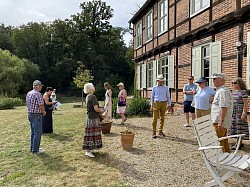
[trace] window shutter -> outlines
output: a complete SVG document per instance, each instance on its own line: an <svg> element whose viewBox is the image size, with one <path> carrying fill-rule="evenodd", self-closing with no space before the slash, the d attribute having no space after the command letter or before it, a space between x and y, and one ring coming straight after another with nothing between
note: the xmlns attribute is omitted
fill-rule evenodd
<svg viewBox="0 0 250 187"><path fill-rule="evenodd" d="M141 65L137 66L137 89L140 89L141 87L140 83L141 79L141 74L140 76L141 71L139 70L141 70L141 66L139 66Z"/></svg>
<svg viewBox="0 0 250 187"><path fill-rule="evenodd" d="M246 80L247 88L250 89L250 32L248 32L247 35L247 67L246 76Z"/></svg>
<svg viewBox="0 0 250 187"><path fill-rule="evenodd" d="M221 41L217 41L219 42L214 42L210 44L210 63L211 67L210 76L215 73L221 73ZM213 85L212 80L211 78L210 80L209 85Z"/></svg>
<svg viewBox="0 0 250 187"><path fill-rule="evenodd" d="M156 85L156 81L158 73L157 75L157 64L158 66L157 62L159 61L156 60L154 61L153 62L153 86Z"/></svg>
<svg viewBox="0 0 250 187"><path fill-rule="evenodd" d="M142 67L142 77L141 75L142 79L142 88L146 88L146 84L147 80L146 75L146 64L143 64Z"/></svg>
<svg viewBox="0 0 250 187"><path fill-rule="evenodd" d="M173 55L169 55L168 58L168 87L170 88L174 88L174 57Z"/></svg>
<svg viewBox="0 0 250 187"><path fill-rule="evenodd" d="M193 47L192 50L192 76L194 76L194 80L200 79L198 78L201 77L201 47L199 46L195 47Z"/></svg>

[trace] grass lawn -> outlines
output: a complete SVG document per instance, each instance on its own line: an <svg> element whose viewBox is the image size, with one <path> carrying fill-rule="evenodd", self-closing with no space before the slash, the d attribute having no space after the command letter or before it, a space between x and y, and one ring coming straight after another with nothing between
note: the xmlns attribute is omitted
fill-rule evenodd
<svg viewBox="0 0 250 187"><path fill-rule="evenodd" d="M81 149L84 130L86 113L85 109L79 108L74 108L73 105L82 103L80 102L76 103L70 102L64 103L57 112L56 110L53 116L54 126L54 133L49 135L42 136L41 147L45 149L45 153L40 155L33 155L29 152L30 138L30 128L27 116L27 108L24 106L9 110L1 110L0 121L1 134L0 139L0 186L59 186L73 186L71 187L82 186L90 187L99 186L112 186L119 187L126 186L127 182L122 180L122 175L118 168L116 168L117 162L103 149L98 153L96 158L92 159L86 157ZM107 139L103 138L104 144L107 144Z"/></svg>

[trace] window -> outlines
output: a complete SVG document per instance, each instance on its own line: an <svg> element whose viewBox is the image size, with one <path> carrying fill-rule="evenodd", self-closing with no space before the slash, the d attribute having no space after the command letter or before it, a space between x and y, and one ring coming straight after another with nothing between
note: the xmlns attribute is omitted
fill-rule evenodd
<svg viewBox="0 0 250 187"><path fill-rule="evenodd" d="M146 41L148 41L152 39L153 33L152 35L153 31L153 13L151 10L146 16L146 22L145 20L146 24Z"/></svg>
<svg viewBox="0 0 250 187"><path fill-rule="evenodd" d="M140 21L136 26L136 47L138 48L142 46L142 22Z"/></svg>
<svg viewBox="0 0 250 187"><path fill-rule="evenodd" d="M142 87L142 66L140 65L138 66L137 67L137 89L141 89Z"/></svg>
<svg viewBox="0 0 250 187"><path fill-rule="evenodd" d="M158 74L162 74L166 80L165 82L164 80L164 83L167 87L168 85L168 58L166 57L162 58L161 58L158 64Z"/></svg>
<svg viewBox="0 0 250 187"><path fill-rule="evenodd" d="M192 74L196 81L200 76L209 77L213 74L216 73L221 73L221 41L217 41L219 42L215 42L199 46L197 46L192 48ZM209 86L213 86L212 79L208 79Z"/></svg>
<svg viewBox="0 0 250 187"><path fill-rule="evenodd" d="M148 62L148 87L150 88L154 86L153 83L154 85L153 78L153 74L154 76L153 70L154 72L153 63L154 62L150 62L149 64Z"/></svg>
<svg viewBox="0 0 250 187"><path fill-rule="evenodd" d="M158 5L158 18L159 16L158 21L158 34L160 34L168 30L168 5L167 0L162 0Z"/></svg>
<svg viewBox="0 0 250 187"><path fill-rule="evenodd" d="M195 15L202 11L208 7L210 6L210 0L190 0L190 4L191 10L190 12L191 16Z"/></svg>

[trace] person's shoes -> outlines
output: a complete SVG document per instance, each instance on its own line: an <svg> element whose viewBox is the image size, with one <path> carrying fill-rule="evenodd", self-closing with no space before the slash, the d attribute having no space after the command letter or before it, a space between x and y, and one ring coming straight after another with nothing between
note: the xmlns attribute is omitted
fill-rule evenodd
<svg viewBox="0 0 250 187"><path fill-rule="evenodd" d="M189 124L184 124L184 127L191 127L191 125Z"/></svg>
<svg viewBox="0 0 250 187"><path fill-rule="evenodd" d="M32 154L42 154L46 151L45 150L41 148L40 147L38 152L32 152Z"/></svg>
<svg viewBox="0 0 250 187"><path fill-rule="evenodd" d="M157 137L155 132L153 132L152 138L156 139Z"/></svg>
<svg viewBox="0 0 250 187"><path fill-rule="evenodd" d="M164 137L165 137L165 134L161 131L159 131L159 136Z"/></svg>
<svg viewBox="0 0 250 187"><path fill-rule="evenodd" d="M84 154L87 156L91 158L94 158L95 157L92 152L88 151Z"/></svg>
<svg viewBox="0 0 250 187"><path fill-rule="evenodd" d="M237 144L231 146L231 150L236 150ZM240 144L240 145L238 150L242 149L244 146L244 144Z"/></svg>

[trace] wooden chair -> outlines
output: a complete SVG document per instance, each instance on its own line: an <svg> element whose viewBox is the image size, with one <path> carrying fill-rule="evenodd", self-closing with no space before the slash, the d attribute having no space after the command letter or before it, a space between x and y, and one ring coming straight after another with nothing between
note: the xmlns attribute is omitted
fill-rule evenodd
<svg viewBox="0 0 250 187"><path fill-rule="evenodd" d="M243 170L250 166L250 155L238 155L236 154L238 150L239 146L239 142L241 141L241 137L245 135L244 134L225 137L219 138L218 137L213 126L210 115L209 115L193 120L193 126L195 131L199 146L198 150L202 152L202 155L205 162L206 166L214 180L205 184L206 187L218 185L221 187L225 187L224 182L233 175L238 182L243 183L243 182L238 173ZM228 138L233 137L238 137L238 144L236 149L234 153L223 153L222 148L219 141Z"/></svg>

